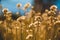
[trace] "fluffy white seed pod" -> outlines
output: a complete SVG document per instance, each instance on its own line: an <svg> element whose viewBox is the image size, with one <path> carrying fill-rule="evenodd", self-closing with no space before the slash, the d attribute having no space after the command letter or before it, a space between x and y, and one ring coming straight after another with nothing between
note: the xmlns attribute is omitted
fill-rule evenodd
<svg viewBox="0 0 60 40"><path fill-rule="evenodd" d="M35 24L31 23L29 26L29 28Z"/></svg>
<svg viewBox="0 0 60 40"><path fill-rule="evenodd" d="M16 6L18 7L16 8L19 8L23 5L20 3L19 2Z"/></svg>
<svg viewBox="0 0 60 40"><path fill-rule="evenodd" d="M25 10L31 6L32 5L28 2L29 3L25 4L23 10Z"/></svg>
<svg viewBox="0 0 60 40"><path fill-rule="evenodd" d="M53 5L49 8L52 9L57 9L57 6L55 5Z"/></svg>
<svg viewBox="0 0 60 40"><path fill-rule="evenodd" d="M37 27L38 26L38 22L40 26L41 22L36 21L35 23L34 21L34 27Z"/></svg>
<svg viewBox="0 0 60 40"><path fill-rule="evenodd" d="M8 8L5 8L1 11L4 13L8 12Z"/></svg>
<svg viewBox="0 0 60 40"><path fill-rule="evenodd" d="M32 37L34 36L31 34L30 34L25 38L28 39Z"/></svg>
<svg viewBox="0 0 60 40"><path fill-rule="evenodd" d="M41 17L39 16L35 16L35 20L39 19Z"/></svg>
<svg viewBox="0 0 60 40"><path fill-rule="evenodd" d="M11 17L12 16L12 12L11 11L7 11L9 12L5 12L7 13L3 15L6 17Z"/></svg>
<svg viewBox="0 0 60 40"><path fill-rule="evenodd" d="M34 25L38 24L38 21L37 21L33 23L35 24Z"/></svg>
<svg viewBox="0 0 60 40"><path fill-rule="evenodd" d="M22 16L18 18L17 17L17 21L21 20L25 20L26 16Z"/></svg>
<svg viewBox="0 0 60 40"><path fill-rule="evenodd" d="M57 11L57 6L56 5L52 5L50 8L50 10Z"/></svg>
<svg viewBox="0 0 60 40"><path fill-rule="evenodd" d="M56 21L54 24L60 23L60 21Z"/></svg>

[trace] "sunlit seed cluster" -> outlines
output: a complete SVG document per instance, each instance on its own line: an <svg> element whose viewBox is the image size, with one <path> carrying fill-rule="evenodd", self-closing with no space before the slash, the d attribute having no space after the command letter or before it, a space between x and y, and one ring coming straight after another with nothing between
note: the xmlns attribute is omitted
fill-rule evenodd
<svg viewBox="0 0 60 40"><path fill-rule="evenodd" d="M60 24L60 14L58 13L59 15L56 16L56 12L57 12L57 6L53 5L50 7L50 10L46 9L44 13L41 13L41 12L36 12L33 10L34 6L31 6L31 4L30 3L27 3L22 10L24 9L24 10L27 10L27 8L29 8L31 6L31 9L30 12L27 13L26 15L23 16L20 16L15 20L12 19L12 12L10 11L7 8L5 8L2 11L4 13L4 17L6 17L6 19L4 21L0 21L0 28L2 30L2 33L3 33L3 38L4 38L4 40L55 40L55 38L54 37L58 36L56 35L56 32L54 30L56 30L57 29L58 30L57 27L55 28L55 25L59 27L60 25L59 24ZM16 5L18 9L23 5L19 3ZM16 15L19 15L19 12L16 13ZM60 29L59 30L60 30ZM54 32L55 32L55 33ZM55 34L55 35L54 35Z"/></svg>

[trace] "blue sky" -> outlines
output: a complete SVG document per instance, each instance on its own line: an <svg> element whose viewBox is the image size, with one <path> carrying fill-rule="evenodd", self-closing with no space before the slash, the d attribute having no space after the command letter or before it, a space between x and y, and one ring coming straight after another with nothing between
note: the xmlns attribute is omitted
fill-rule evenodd
<svg viewBox="0 0 60 40"><path fill-rule="evenodd" d="M17 2L18 3L21 3L22 4L22 8L21 6L22 9L24 5L29 2L33 5L34 4L34 0L2 0L1 3L3 7L3 8L7 8L11 11L13 12L17 12L18 11L16 7ZM24 14L23 10L21 10L19 11L23 13L21 14ZM30 9L31 8L27 9L30 10Z"/></svg>
<svg viewBox="0 0 60 40"><path fill-rule="evenodd" d="M34 4L34 0L2 0L1 3L3 7L3 8L7 8L11 11L15 13L16 12L18 11L16 7L17 2L18 3L21 3L22 4L22 8L21 6L22 9L24 5L28 2L29 2L33 5ZM58 8L60 11L60 0L56 0L54 3ZM23 9L22 11L21 9L20 11L23 16L24 12ZM49 1L47 0L42 1L45 2L45 3ZM28 12L30 9L29 7Z"/></svg>
<svg viewBox="0 0 60 40"><path fill-rule="evenodd" d="M60 0L57 0L55 3L55 5L57 5L59 11L60 9Z"/></svg>

